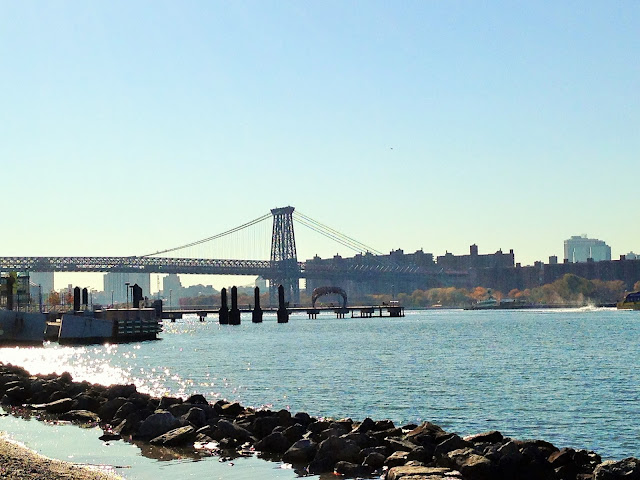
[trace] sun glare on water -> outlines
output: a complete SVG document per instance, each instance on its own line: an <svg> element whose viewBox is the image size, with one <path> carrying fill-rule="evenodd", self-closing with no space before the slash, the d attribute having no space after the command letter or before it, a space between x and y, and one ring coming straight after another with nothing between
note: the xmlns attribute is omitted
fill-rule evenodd
<svg viewBox="0 0 640 480"><path fill-rule="evenodd" d="M124 384L134 383L139 391L148 393L155 396L160 396L166 394L166 387L162 384L161 379L144 371L136 372L140 375L135 375L131 368L118 367L113 365L115 358L119 356L130 358L136 354L129 352L118 352L118 345L79 346L62 346L55 344L48 344L43 347L13 347L0 349L0 360L5 363L21 366L32 374L61 374L68 371L75 381L86 381L103 385Z"/></svg>

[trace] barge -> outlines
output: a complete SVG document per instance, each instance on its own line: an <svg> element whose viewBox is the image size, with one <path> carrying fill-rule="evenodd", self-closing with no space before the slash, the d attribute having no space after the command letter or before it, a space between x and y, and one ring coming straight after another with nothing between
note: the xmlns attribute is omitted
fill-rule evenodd
<svg viewBox="0 0 640 480"><path fill-rule="evenodd" d="M61 344L117 343L150 340L155 340L162 329L156 309L152 308L132 308L128 309L109 309L89 311L79 311L63 314L58 325L57 341ZM51 337L56 337L55 326L50 333Z"/></svg>
<svg viewBox="0 0 640 480"><path fill-rule="evenodd" d="M0 310L0 345L42 345L44 340L44 334L47 323L47 315L43 313L26 312L9 310Z"/></svg>

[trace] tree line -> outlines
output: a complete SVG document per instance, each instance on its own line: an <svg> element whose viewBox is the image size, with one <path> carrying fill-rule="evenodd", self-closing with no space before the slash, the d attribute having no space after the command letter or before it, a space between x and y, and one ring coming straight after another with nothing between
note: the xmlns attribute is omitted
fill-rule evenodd
<svg viewBox="0 0 640 480"><path fill-rule="evenodd" d="M400 293L394 298L407 308L423 308L436 306L464 308L492 296L498 300L511 299L527 304L556 305L561 304L565 305L612 304L623 298L625 291L625 283L619 280L613 281L589 280L573 274L565 274L563 277L551 283L534 288L521 290L515 289L508 292L503 292L479 286L472 289L449 287L435 288L424 290L416 290L411 293ZM219 305L221 295L217 294L178 299L181 307L191 307ZM362 295L357 298L349 298L349 305L381 305L392 300L391 295L381 294ZM244 308L254 304L254 296L239 292L238 304ZM329 295L318 300L318 305L341 305L341 298ZM301 305L307 306L311 304L310 294L301 291ZM269 293L261 293L261 306L269 306ZM640 280L634 284L634 290L640 290ZM230 305L230 292L228 292L228 301Z"/></svg>
<svg viewBox="0 0 640 480"><path fill-rule="evenodd" d="M625 283L620 280L611 281L593 280L586 279L573 274L565 274L562 278L543 286L522 290L514 289L506 293L481 287L469 289L451 287L416 290L410 294L400 293L397 298L405 307L430 307L434 306L451 307L464 307L485 299L491 296L498 300L510 299L529 304L551 305L558 304L584 305L593 304L613 304L623 298L625 291ZM634 284L634 290L640 290L640 280Z"/></svg>

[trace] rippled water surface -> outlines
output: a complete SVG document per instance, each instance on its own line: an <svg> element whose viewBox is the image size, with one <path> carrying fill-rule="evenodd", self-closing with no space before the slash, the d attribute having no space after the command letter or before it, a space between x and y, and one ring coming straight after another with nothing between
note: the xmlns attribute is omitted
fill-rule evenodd
<svg viewBox="0 0 640 480"><path fill-rule="evenodd" d="M605 309L570 310L472 311L445 310L409 311L405 318L335 319L328 315L313 320L294 315L288 324L277 324L273 316L266 315L264 324L253 324L245 317L241 326L220 326L212 316L202 323L194 316L165 325L160 341L107 346L63 347L54 344L39 348L0 348L0 361L23 365L34 373L71 371L75 379L104 383L135 382L141 390L155 394L186 395L200 392L212 400L224 398L248 405L304 411L317 416L390 419L399 424L428 420L463 435L494 429L517 438L543 438L557 445L594 450L609 459L640 455L640 361L637 354L640 329L640 313Z"/></svg>

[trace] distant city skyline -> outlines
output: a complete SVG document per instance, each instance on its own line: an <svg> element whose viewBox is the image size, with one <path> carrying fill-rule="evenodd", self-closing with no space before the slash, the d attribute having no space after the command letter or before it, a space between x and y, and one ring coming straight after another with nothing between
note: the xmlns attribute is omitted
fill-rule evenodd
<svg viewBox="0 0 640 480"><path fill-rule="evenodd" d="M4 213L0 256L140 255L215 235L287 204L382 252L396 250L464 254L473 243L483 252L514 250L517 262L527 265L563 254L562 241L584 232L611 245L613 259L639 248L640 224L622 220L636 204L640 116L638 53L640 46L640 2L621 1L429 2L278 1L102 2L69 1L61 3L3 2L0 18L0 53L6 74L0 77L3 197L12 201ZM299 229L299 259L353 254ZM83 277L73 283L101 286L96 277Z"/></svg>
<svg viewBox="0 0 640 480"><path fill-rule="evenodd" d="M143 290L152 294L163 291L200 284L213 286L217 289L227 288L232 285L241 286L246 286L255 284L255 278L251 276L211 275L187 274L150 274L150 281L144 283ZM571 262L586 262L588 258L592 258L596 261L613 260L623 257L630 259L637 259L633 250L615 257L611 256L611 247L602 240L588 238L586 234L572 236L564 241L564 256L550 255L543 259L535 260L544 263L552 263L551 259L567 259ZM127 274L109 274L80 272L74 273L57 272L56 277L55 289L60 290L70 284L86 285L99 291L103 290L102 285L106 283L109 275L117 277ZM452 254L456 256L464 256L469 254L469 248L477 254L492 254L503 250L486 251L473 244L464 252L454 252L446 251L447 257ZM533 265L534 262L527 264L520 262L516 253L510 249L504 251L505 255L510 252L514 254L514 264L525 266ZM432 252L424 251L424 253L433 254L434 259L441 256ZM299 261L312 260L309 258L298 258ZM114 282L124 284L124 280L114 280ZM104 289L105 293L110 291L111 287ZM410 254L415 252L404 251L405 254ZM349 254L344 257L351 257L355 254Z"/></svg>

